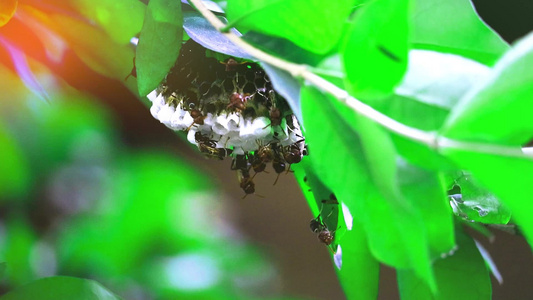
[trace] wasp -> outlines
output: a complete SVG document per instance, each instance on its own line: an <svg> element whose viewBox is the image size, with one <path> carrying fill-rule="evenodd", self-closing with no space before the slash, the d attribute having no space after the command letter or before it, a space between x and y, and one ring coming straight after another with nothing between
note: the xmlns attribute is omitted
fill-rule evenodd
<svg viewBox="0 0 533 300"><path fill-rule="evenodd" d="M266 163L256 154L252 155L251 154L250 159L251 165L255 173L254 176L255 178L255 174L259 173L264 171L266 167Z"/></svg>
<svg viewBox="0 0 533 300"><path fill-rule="evenodd" d="M250 163L246 154L244 155L236 155L234 159L232 161L231 170L249 170L250 168Z"/></svg>
<svg viewBox="0 0 533 300"><path fill-rule="evenodd" d="M274 183L274 185L276 184L279 178L280 174L284 172L286 169L286 164L280 150L281 145L280 147L274 147L274 158L272 162L272 165L276 173L278 174Z"/></svg>
<svg viewBox="0 0 533 300"><path fill-rule="evenodd" d="M232 153L232 149L218 148L216 146L216 141L212 140L198 132L195 132L195 139L198 145L200 152L211 158L217 158L221 160Z"/></svg>
<svg viewBox="0 0 533 300"><path fill-rule="evenodd" d="M274 127L275 126L281 126L282 116L281 110L277 107L275 100L275 92L271 89L269 92L269 97L271 101L272 104L269 110L269 115L271 123L267 125L262 129L264 129L270 126Z"/></svg>
<svg viewBox="0 0 533 300"><path fill-rule="evenodd" d="M318 216L310 221L310 227L313 232L317 234L318 239L327 246L331 245L334 239L334 233L329 230L327 226L324 222L319 214Z"/></svg>
<svg viewBox="0 0 533 300"><path fill-rule="evenodd" d="M313 232L317 234L318 240L326 245L330 250L335 255L335 251L331 245L333 242L335 237L334 235L335 231L330 231L327 225L322 217L321 217L324 204L339 204L339 203L335 195L331 193L328 200L322 200L322 207L316 218L312 219L310 222L310 228ZM326 218L327 219L334 211L333 207L331 211Z"/></svg>
<svg viewBox="0 0 533 300"><path fill-rule="evenodd" d="M239 62L233 58L232 59L231 57L226 60L220 63L225 65L225 71L228 72L235 71L239 68L237 67L246 64L248 63L246 62Z"/></svg>
<svg viewBox="0 0 533 300"><path fill-rule="evenodd" d="M226 108L227 109L233 108L236 112L241 112L245 110L247 101L252 97L251 94L247 93L242 94L235 92L230 96L229 101L229 103Z"/></svg>
<svg viewBox="0 0 533 300"><path fill-rule="evenodd" d="M251 165L250 161L248 154L242 155L236 155L232 162L231 170L237 170L238 178L240 187L245 193L242 199L246 198L247 195L255 193L255 184L253 181L253 177L251 177L249 172Z"/></svg>
<svg viewBox="0 0 533 300"><path fill-rule="evenodd" d="M302 146L303 140L300 140L284 148L284 152L283 154L285 161L290 164L294 164L299 163L302 159L304 155L304 150Z"/></svg>
<svg viewBox="0 0 533 300"><path fill-rule="evenodd" d="M231 170L237 170L240 188L246 193L242 198L243 199L250 194L255 194L255 184L253 181L254 176L250 176L249 170L254 165L250 163L251 157L248 153L243 155L237 155L234 159L232 163ZM258 171L254 169L257 175ZM256 194L257 196L262 197L262 196Z"/></svg>
<svg viewBox="0 0 533 300"><path fill-rule="evenodd" d="M266 145L262 145L258 143L259 147L258 149L251 158L252 167L253 167L255 173L254 176L255 177L257 173L262 172L265 170L266 166L267 163L271 162L274 158L274 153L273 148L274 144L269 143Z"/></svg>
<svg viewBox="0 0 533 300"><path fill-rule="evenodd" d="M241 189L245 192L245 195L241 198L243 199L250 194L254 194L255 192L255 183L253 182L253 178L249 175L249 170L245 169L237 169Z"/></svg>
<svg viewBox="0 0 533 300"><path fill-rule="evenodd" d="M339 204L339 203L336 197L333 193L331 193L328 200L325 199L321 200L321 203L324 204Z"/></svg>
<svg viewBox="0 0 533 300"><path fill-rule="evenodd" d="M282 117L280 109L273 105L270 110L269 112L269 116L271 121L270 126L280 126Z"/></svg>
<svg viewBox="0 0 533 300"><path fill-rule="evenodd" d="M193 123L185 130L188 131L189 131L191 127L195 124L202 125L204 125L204 121L206 117L203 114L200 110L194 109L193 108L190 112L191 117L193 118Z"/></svg>
<svg viewBox="0 0 533 300"><path fill-rule="evenodd" d="M133 65L132 69L128 75L124 78L124 81L128 81L127 80L130 76L136 78L137 78L136 62L136 58L134 55L133 60Z"/></svg>
<svg viewBox="0 0 533 300"><path fill-rule="evenodd" d="M259 147L257 151L256 152L257 157L263 162L266 163L268 163L272 161L274 157L273 144L269 143L265 145L263 145L259 144Z"/></svg>
<svg viewBox="0 0 533 300"><path fill-rule="evenodd" d="M299 163L302 159L304 155L307 155L307 147L305 144L305 140L302 136L299 124L295 116L291 115L292 116L287 116L287 123L288 129L292 131L296 136L301 138L301 139L292 144L285 147L283 152L284 158L287 162L287 163L292 164Z"/></svg>

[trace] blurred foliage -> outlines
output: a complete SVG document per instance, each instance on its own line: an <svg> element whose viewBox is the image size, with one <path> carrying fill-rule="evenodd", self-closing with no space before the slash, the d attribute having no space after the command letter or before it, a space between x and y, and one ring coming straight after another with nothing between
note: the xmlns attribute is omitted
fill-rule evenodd
<svg viewBox="0 0 533 300"><path fill-rule="evenodd" d="M23 288L13 291L3 296L2 299L6 300L31 299L39 299L43 300L62 299L95 300L116 300L120 299L97 283L91 280L82 279L62 276L45 278L30 283L23 286Z"/></svg>
<svg viewBox="0 0 533 300"><path fill-rule="evenodd" d="M152 150L131 150L120 143L111 114L89 96L81 94L47 68L60 62L66 50L70 47L92 70L122 81L132 68L133 47L128 46L130 38L140 31L145 7L140 1L74 1L52 1L45 5L39 1L18 1L18 11L0 31L0 43L4 45L0 63L0 86L4 92L0 97L0 149L2 156L0 166L0 261L3 269L0 291L14 290L1 299L41 299L43 294L52 299L117 299L111 293L95 282L62 275L94 279L125 299L194 299L245 298L277 295L276 270L256 248L246 242L231 222L231 214L210 179L176 156ZM28 30L28 24L46 33L29 43L20 39ZM136 83L131 80L126 83L132 90Z"/></svg>
<svg viewBox="0 0 533 300"><path fill-rule="evenodd" d="M81 276L98 280L119 294L133 298L137 294L163 299L190 297L216 298L221 294L236 297L253 294L259 287L270 284L275 276L275 271L254 248L245 243L230 223L210 180L189 165L173 156L153 151L131 151L121 146L108 116L103 108L92 104L78 95L61 95L50 105L38 101L35 112L23 106L18 107L18 114L2 118L4 133L0 148L11 149L9 169L0 193L2 220L0 261L6 261L6 273L2 288L11 288L44 276L62 275Z"/></svg>
<svg viewBox="0 0 533 300"><path fill-rule="evenodd" d="M63 99L55 98L53 104L38 103L35 112L21 105L18 114L2 118L4 134L0 147L9 150L9 169L0 193L2 220L0 261L6 261L6 274L3 289L15 287L37 278L59 274L92 278L103 283L119 294L133 296L138 293L161 299L174 299L179 296L213 298L221 293L233 297L245 295L274 280L275 271L254 248L245 243L228 221L225 209L218 200L211 181L189 165L171 155L150 151L131 151L121 146L108 116L104 109L89 102L78 95L63 95Z"/></svg>

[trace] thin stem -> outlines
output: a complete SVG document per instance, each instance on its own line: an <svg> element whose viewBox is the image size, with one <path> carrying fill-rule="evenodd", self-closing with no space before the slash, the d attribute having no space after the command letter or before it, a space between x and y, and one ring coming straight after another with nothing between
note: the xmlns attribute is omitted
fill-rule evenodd
<svg viewBox="0 0 533 300"><path fill-rule="evenodd" d="M223 34L233 43L257 59L290 73L294 78L301 78L323 91L332 95L338 100L354 110L359 114L364 116L379 124L389 130L408 139L424 144L433 149L437 150L446 148L512 157L533 159L533 151L521 151L519 148L488 144L458 141L438 136L434 133L428 132L411 127L397 121L385 115L350 95L349 93L310 71L307 66L292 63L271 55L256 48L249 44L231 31L225 30L227 25L221 22L212 12L208 10L201 0L189 0L212 25L213 27Z"/></svg>

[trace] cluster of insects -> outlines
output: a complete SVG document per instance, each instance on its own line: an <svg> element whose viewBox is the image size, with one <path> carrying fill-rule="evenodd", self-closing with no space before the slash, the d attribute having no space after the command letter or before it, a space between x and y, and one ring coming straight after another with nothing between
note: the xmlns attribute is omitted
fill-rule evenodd
<svg viewBox="0 0 533 300"><path fill-rule="evenodd" d="M291 164L299 163L306 152L305 145L303 140L287 146L283 146L278 143L274 142L264 145L260 145L256 151L243 154L238 154L233 157L231 169L237 171L240 185L245 193L245 197L250 194L255 193L255 185L253 181L254 177L259 173L265 171L267 164L271 163L274 170L277 174L276 180L273 182L276 184L281 174L285 172L289 172ZM253 176L249 175L252 169L254 173Z"/></svg>
<svg viewBox="0 0 533 300"><path fill-rule="evenodd" d="M283 172L289 172L291 164L299 163L307 152L307 147L298 121L286 102L274 89L270 80L262 68L257 63L246 61L239 61L235 58L217 59L204 48L191 39L183 45L177 62L157 89L147 96L152 102L151 112L154 117L171 129L178 131L187 131L187 139L198 147L199 151L207 157L221 160L227 157L232 157L231 169L237 172L240 186L246 195L255 193L254 177L259 173L265 171L267 164L271 164L278 175L275 184Z"/></svg>
<svg viewBox="0 0 533 300"><path fill-rule="evenodd" d="M289 173L292 164L298 164L308 152L299 122L284 99L274 90L271 82L264 70L256 62L240 61L234 58L217 59L193 40L189 40L183 45L177 62L157 89L147 96L152 101L151 114L166 126L176 131L186 131L188 141L196 145L201 153L208 158L220 160L231 158L231 169L237 173L238 183L244 194L243 198L256 192L254 179L260 172L267 172L267 167L270 163L277 176L273 184L277 183L282 173ZM334 211L338 211L337 200L332 193L327 200L322 200L322 207L318 216L310 221L310 228L317 236L334 254L335 230L330 229L336 226ZM328 212L323 212L323 207L327 207Z"/></svg>

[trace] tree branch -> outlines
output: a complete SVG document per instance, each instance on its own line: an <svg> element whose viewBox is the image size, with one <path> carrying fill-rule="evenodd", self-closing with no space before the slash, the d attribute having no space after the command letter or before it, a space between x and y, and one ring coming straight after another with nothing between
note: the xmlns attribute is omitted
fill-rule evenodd
<svg viewBox="0 0 533 300"><path fill-rule="evenodd" d="M358 113L370 119L384 127L388 130L404 137L410 140L421 143L437 151L445 148L511 157L522 158L533 160L533 151L522 151L520 148L489 144L458 141L438 136L437 134L420 130L406 125L395 120L385 115L350 95L349 93L310 71L307 66L292 63L269 54L252 46L231 31L224 31L227 25L223 23L199 0L189 0L209 22L215 29L223 34L233 43L257 59L290 73L293 77L305 79L305 80L321 90L332 95L342 103L346 105Z"/></svg>

